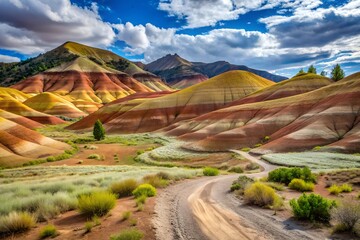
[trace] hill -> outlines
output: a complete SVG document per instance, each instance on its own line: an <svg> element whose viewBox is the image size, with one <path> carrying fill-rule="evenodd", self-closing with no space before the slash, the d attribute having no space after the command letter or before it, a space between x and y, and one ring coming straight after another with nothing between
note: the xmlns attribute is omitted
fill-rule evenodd
<svg viewBox="0 0 360 240"><path fill-rule="evenodd" d="M96 112L74 124L69 127L71 129L91 128L98 117L102 120L108 132L117 133L124 133L154 131L167 126L178 121L193 118L197 116L220 108L233 101L244 97L254 92L275 83L251 73L242 71L230 71L193 86L174 93L167 94L163 96L154 98L136 99L125 103L123 102L117 103L112 103L99 110L100 115Z"/></svg>
<svg viewBox="0 0 360 240"><path fill-rule="evenodd" d="M287 152L311 150L315 147L328 151L351 152L360 152L360 103L354 100L360 98L360 75L356 74L339 81L312 91L292 96L265 101L234 105L201 116L188 121L180 122L168 128L168 133L189 141L195 141L186 147L204 151L218 151L248 147L257 147L251 151L258 154L277 152ZM307 77L301 76L299 81ZM262 91L267 92L269 88ZM275 84L273 88L278 88Z"/></svg>
<svg viewBox="0 0 360 240"><path fill-rule="evenodd" d="M187 60L182 58L178 54L171 55L169 54L161 58L144 66L144 70L145 69L155 74L160 76L168 83L175 88L184 88L206 80L207 79L228 71L235 70L242 70L254 73L260 76L271 80L277 82L287 79L286 77L275 75L268 72L254 69L241 65L234 65L224 61L220 61L212 63L191 62Z"/></svg>

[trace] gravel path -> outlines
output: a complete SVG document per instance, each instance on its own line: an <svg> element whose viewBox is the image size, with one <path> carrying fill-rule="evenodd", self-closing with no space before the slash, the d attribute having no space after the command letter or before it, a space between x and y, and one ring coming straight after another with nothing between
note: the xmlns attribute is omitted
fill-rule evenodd
<svg viewBox="0 0 360 240"><path fill-rule="evenodd" d="M265 239L326 239L322 232L314 230L304 229L292 221L285 220L273 215L273 211L261 209L254 207L243 205L228 191L230 184L240 175L226 175L228 176L206 177L194 180L188 180L165 189L158 198L155 208L155 215L153 222L156 229L156 235L158 240L182 239L186 240L190 239L199 240L203 239L220 240L245 239L256 239L260 240ZM276 166L271 165L255 158L247 153L235 151L252 161L261 165L266 171L248 175L254 177L259 177L266 176L268 172L276 168Z"/></svg>

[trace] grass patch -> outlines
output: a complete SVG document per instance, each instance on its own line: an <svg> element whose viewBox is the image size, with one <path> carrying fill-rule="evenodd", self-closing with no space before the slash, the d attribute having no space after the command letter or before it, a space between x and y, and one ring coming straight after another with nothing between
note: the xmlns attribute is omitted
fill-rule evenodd
<svg viewBox="0 0 360 240"><path fill-rule="evenodd" d="M141 184L131 193L137 198L141 196L152 197L156 195L156 188L149 184Z"/></svg>
<svg viewBox="0 0 360 240"><path fill-rule="evenodd" d="M132 215L132 212L128 211L124 211L126 212L123 212L122 216L122 220L124 221L129 219Z"/></svg>
<svg viewBox="0 0 360 240"><path fill-rule="evenodd" d="M242 168L240 167L231 167L228 171L228 172L239 173L239 174L244 172Z"/></svg>
<svg viewBox="0 0 360 240"><path fill-rule="evenodd" d="M340 186L339 186L335 184L331 185L328 189L329 193L333 195L337 195L343 192L351 192L352 190L352 186L349 184L344 184Z"/></svg>
<svg viewBox="0 0 360 240"><path fill-rule="evenodd" d="M125 180L111 184L110 189L111 192L117 195L118 198L126 197L131 196L133 191L135 190L138 185L138 182L134 179L127 179Z"/></svg>
<svg viewBox="0 0 360 240"><path fill-rule="evenodd" d="M56 228L55 226L50 224L51 225L48 225L44 227L40 230L39 237L41 239L49 238L49 237L53 238L59 235L59 233Z"/></svg>
<svg viewBox="0 0 360 240"><path fill-rule="evenodd" d="M116 196L114 194L107 192L94 192L88 195L83 195L79 197L78 202L78 208L80 212L88 216L101 216L99 217L106 215L111 209L115 207L116 200Z"/></svg>
<svg viewBox="0 0 360 240"><path fill-rule="evenodd" d="M144 236L144 234L140 231L137 229L134 228L130 229L126 229L120 232L119 234L111 236L110 239L111 240L141 240Z"/></svg>
<svg viewBox="0 0 360 240"><path fill-rule="evenodd" d="M219 175L219 170L216 168L209 167L205 167L203 170L203 174L206 176L215 176Z"/></svg>
<svg viewBox="0 0 360 240"><path fill-rule="evenodd" d="M13 212L5 216L1 216L0 219L0 234L8 234L24 232L31 229L31 228L35 226L36 222L36 221L35 217L31 214L24 212Z"/></svg>
<svg viewBox="0 0 360 240"><path fill-rule="evenodd" d="M143 182L146 183L147 183L155 187L156 188L163 188L169 185L169 180L163 179L162 176L160 176L156 174L152 175L147 175L143 177Z"/></svg>

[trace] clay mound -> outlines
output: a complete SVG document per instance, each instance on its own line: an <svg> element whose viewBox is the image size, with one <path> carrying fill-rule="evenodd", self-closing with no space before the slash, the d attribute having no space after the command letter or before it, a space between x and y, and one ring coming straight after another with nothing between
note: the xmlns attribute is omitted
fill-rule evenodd
<svg viewBox="0 0 360 240"><path fill-rule="evenodd" d="M35 110L27 106L23 103L17 100L16 100L12 97L0 96L0 109L12 113L22 116L42 124L57 124L64 123L64 121L57 117L46 114Z"/></svg>
<svg viewBox="0 0 360 240"><path fill-rule="evenodd" d="M76 101L72 101L72 105L73 104L80 110L88 114L90 114L97 111L97 110L103 106L102 104L98 103L92 102L81 100L74 100Z"/></svg>
<svg viewBox="0 0 360 240"><path fill-rule="evenodd" d="M248 103L252 103L271 100L281 98L292 96L312 91L328 85L334 82L330 79L319 75L308 73L296 76L288 80L285 80L276 84L258 91L254 93L247 97L237 101L235 101L230 105L239 105Z"/></svg>
<svg viewBox="0 0 360 240"><path fill-rule="evenodd" d="M237 105L224 108L188 121L177 124L168 128L169 134L178 135L181 139L195 141L188 148L206 151L219 151L238 148L261 146L251 151L260 154L275 152L285 152L311 150L314 146L320 146L329 151L348 152L360 152L360 102L355 100L360 98L360 77L352 76L347 79L329 85L313 91L290 97L255 103Z"/></svg>
<svg viewBox="0 0 360 240"><path fill-rule="evenodd" d="M31 96L15 89L3 87L0 87L0 98L10 98L22 102L26 100L31 97Z"/></svg>
<svg viewBox="0 0 360 240"><path fill-rule="evenodd" d="M112 104L101 109L106 116L102 117L103 121L108 132L115 133L126 133L154 131L167 126L172 123L183 120L193 118L197 116L223 107L228 103L246 96L255 91L274 84L275 83L251 73L242 71L231 71L218 76L201 83L180 91L161 97L144 100L131 101L132 106L128 104L119 106ZM77 123L76 127L88 128L92 126L93 121L87 121L93 116L89 116ZM69 129L73 129L72 125Z"/></svg>
<svg viewBox="0 0 360 240"><path fill-rule="evenodd" d="M183 89L191 86L202 82L207 80L208 78L202 75L192 75L194 76L185 77L179 81L180 82L175 81L176 83L172 85L172 88L177 89Z"/></svg>
<svg viewBox="0 0 360 240"><path fill-rule="evenodd" d="M43 125L35 121L34 121L22 116L8 112L1 109L0 110L0 117L16 123L30 129L34 129L38 128L43 127Z"/></svg>
<svg viewBox="0 0 360 240"><path fill-rule="evenodd" d="M70 102L59 97L51 93L45 92L47 93L42 93L30 98L23 103L28 106L37 111L48 114L58 116L65 116L71 118L76 118L83 117L87 115L76 107L75 105Z"/></svg>
<svg viewBox="0 0 360 240"><path fill-rule="evenodd" d="M39 133L29 129L14 122L1 117L0 118L0 167L6 167L21 166L22 164L34 159L47 157L48 156L60 154L65 150L71 148L67 144L59 142L44 136Z"/></svg>

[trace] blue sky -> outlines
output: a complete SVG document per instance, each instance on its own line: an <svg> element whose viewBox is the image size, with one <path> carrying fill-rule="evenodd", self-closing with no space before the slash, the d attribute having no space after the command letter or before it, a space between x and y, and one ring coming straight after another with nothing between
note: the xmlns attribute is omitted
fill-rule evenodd
<svg viewBox="0 0 360 240"><path fill-rule="evenodd" d="M97 1L85 0L1 0L0 5L0 30L2 34L0 41L0 61L10 62L28 58L49 50L69 40L111 50L129 59L150 62L169 53L177 53L188 60L207 62L222 60L255 68L267 70L280 75L292 76L301 68L306 68L313 63L319 71L330 72L332 67L339 62L347 74L360 71L360 12L360 0L184 0L133 0L121 1L101 0Z"/></svg>

